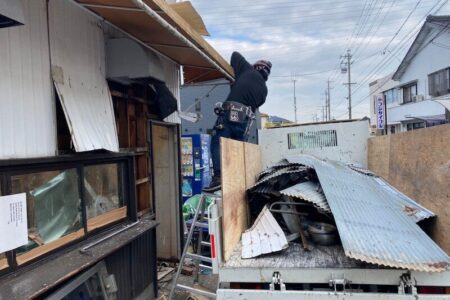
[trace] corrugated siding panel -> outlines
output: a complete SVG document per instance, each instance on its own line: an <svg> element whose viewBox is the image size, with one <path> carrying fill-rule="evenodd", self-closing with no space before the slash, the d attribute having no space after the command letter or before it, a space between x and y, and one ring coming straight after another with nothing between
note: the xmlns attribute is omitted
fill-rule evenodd
<svg viewBox="0 0 450 300"><path fill-rule="evenodd" d="M155 230L152 230L147 233L142 235L130 244L131 248L131 269L133 281L134 295L135 297L141 294L150 283L152 283L155 277L156 269L156 264L155 266L156 257Z"/></svg>
<svg viewBox="0 0 450 300"><path fill-rule="evenodd" d="M49 9L52 74L70 129L75 148L79 152L100 149L106 149L112 151L118 151L118 139L111 97L105 77L105 58L104 39L101 21L95 17L82 10L70 1L50 1Z"/></svg>
<svg viewBox="0 0 450 300"><path fill-rule="evenodd" d="M23 0L26 25L13 27L9 29L0 29L0 159L37 157L44 156L52 156L56 154L56 126L55 109L52 82L51 84L47 26L46 0Z"/></svg>
<svg viewBox="0 0 450 300"><path fill-rule="evenodd" d="M106 258L107 269L109 274L114 274L118 287L117 300L125 300L132 299L140 295L150 284L155 283L154 281L156 277L156 254L155 233L155 229L152 229L138 237L129 244L115 252Z"/></svg>
<svg viewBox="0 0 450 300"><path fill-rule="evenodd" d="M165 82L169 89L178 100L178 110L171 115L164 119L164 121L172 123L181 124L181 120L178 113L181 107L180 102L180 67L176 64L161 57L163 63L164 71Z"/></svg>

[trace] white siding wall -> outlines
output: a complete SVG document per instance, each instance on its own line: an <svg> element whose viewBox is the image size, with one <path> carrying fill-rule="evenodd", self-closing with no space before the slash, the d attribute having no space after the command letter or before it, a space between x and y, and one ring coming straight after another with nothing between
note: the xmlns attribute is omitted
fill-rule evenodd
<svg viewBox="0 0 450 300"><path fill-rule="evenodd" d="M176 64L166 59L162 58L164 70L164 75L166 84L172 93L176 97L178 104L177 102L178 111L180 109L180 67ZM164 119L164 121L174 123L180 124L181 120L177 111L171 115Z"/></svg>
<svg viewBox="0 0 450 300"><path fill-rule="evenodd" d="M53 87L50 76L50 69L48 45L46 5L46 0L16 0L23 1L26 25L13 27L9 29L0 29L0 159L51 156L56 155L56 133L55 106L53 94Z"/></svg>
<svg viewBox="0 0 450 300"><path fill-rule="evenodd" d="M49 5L50 37L52 73L56 88L69 126L76 151L89 151L99 149L106 149L112 151L119 151L118 140L112 101L105 75L106 66L104 37L101 20L78 7L70 1L62 0L50 0Z"/></svg>
<svg viewBox="0 0 450 300"><path fill-rule="evenodd" d="M415 56L411 63L407 68L406 71L400 79L399 85L407 83L411 81L418 80L418 95L425 95L425 99L431 98L428 94L428 74L450 66L450 54L449 50L438 46L432 43L427 46ZM447 31L434 40L435 43L450 45L450 33ZM428 40L432 38L443 29L440 25L429 34Z"/></svg>

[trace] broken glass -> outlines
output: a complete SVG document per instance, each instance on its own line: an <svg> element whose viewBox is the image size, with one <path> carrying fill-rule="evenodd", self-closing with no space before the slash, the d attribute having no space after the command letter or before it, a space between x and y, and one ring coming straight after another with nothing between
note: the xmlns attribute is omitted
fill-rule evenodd
<svg viewBox="0 0 450 300"><path fill-rule="evenodd" d="M110 164L89 166L84 168L84 178L85 176L84 184L86 192L86 210L88 219L90 219L111 211L122 207L124 204L121 187L121 165L116 163Z"/></svg>
<svg viewBox="0 0 450 300"><path fill-rule="evenodd" d="M23 253L36 247L50 243L68 234L82 229L80 192L78 186L78 175L76 169L70 169L63 171L50 171L12 176L12 193L26 193L27 197L27 215L29 243L18 249L18 253Z"/></svg>

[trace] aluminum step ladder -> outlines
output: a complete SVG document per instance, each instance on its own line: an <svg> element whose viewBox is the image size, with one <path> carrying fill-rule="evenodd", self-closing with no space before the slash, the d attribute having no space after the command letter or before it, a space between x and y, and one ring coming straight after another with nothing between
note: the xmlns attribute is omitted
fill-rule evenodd
<svg viewBox="0 0 450 300"><path fill-rule="evenodd" d="M194 278L198 280L198 274L200 269L207 269L212 271L212 267L207 265L201 264L205 262L212 263L212 259L213 258L201 255L202 246L211 248L211 243L203 240L203 229L208 229L208 235L209 233L209 228L208 223L205 223L206 218L204 217L205 211L206 198L209 196L217 199L218 195L207 193L202 193L195 211L191 226L188 233L187 239L186 239L182 254L174 280L169 295L169 300L172 300L174 295L175 290L179 289L187 291L213 299L217 298L216 295L217 294L193 287L181 284L178 284L178 280L184 265L186 256L196 261L195 265ZM197 228L199 232L197 244L197 253L188 252L189 246L191 243L194 233Z"/></svg>

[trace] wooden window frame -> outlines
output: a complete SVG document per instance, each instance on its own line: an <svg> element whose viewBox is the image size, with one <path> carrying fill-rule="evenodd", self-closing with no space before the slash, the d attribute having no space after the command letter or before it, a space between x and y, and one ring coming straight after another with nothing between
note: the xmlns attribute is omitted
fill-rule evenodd
<svg viewBox="0 0 450 300"><path fill-rule="evenodd" d="M54 241L30 250L25 253L18 255L15 250L5 252L7 258L0 260L0 275L9 273L38 260L40 260L66 248L72 246L117 224L129 221L133 222L137 220L137 209L134 170L134 155L127 153L83 153L85 154L67 155L47 158L25 159L0 160L0 190L4 193L0 196L9 195L12 193L11 177L16 175L72 169L76 169L78 177L78 190L80 193L81 202L82 228L74 232L68 234ZM91 166L104 165L107 164L119 164L121 167L121 175L119 183L123 200L123 206L90 219L87 218L86 205L86 195L87 191L82 183L84 180L84 168Z"/></svg>

